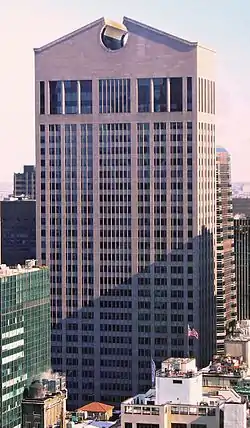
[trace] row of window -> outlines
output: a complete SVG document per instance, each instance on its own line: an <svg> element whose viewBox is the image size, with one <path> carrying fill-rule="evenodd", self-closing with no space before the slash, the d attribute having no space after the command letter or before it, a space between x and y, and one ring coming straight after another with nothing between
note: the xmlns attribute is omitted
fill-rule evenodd
<svg viewBox="0 0 250 428"><path fill-rule="evenodd" d="M145 78L137 79L137 111L141 113L150 112L173 112L192 111L193 107L193 92L192 77L172 77L170 78ZM92 80L68 80L64 81L49 81L48 84L44 81L40 81L40 114L92 114L93 106L93 99ZM131 79L99 79L99 113L103 114L116 113L131 113ZM215 83L208 80L199 78L199 111L214 114L215 112Z"/></svg>

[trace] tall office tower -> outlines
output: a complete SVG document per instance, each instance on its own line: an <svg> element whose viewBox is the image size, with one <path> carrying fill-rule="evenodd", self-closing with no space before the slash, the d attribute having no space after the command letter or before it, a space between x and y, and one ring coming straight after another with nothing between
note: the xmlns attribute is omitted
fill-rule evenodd
<svg viewBox="0 0 250 428"><path fill-rule="evenodd" d="M224 340L228 331L237 318L237 309L235 271L234 244L234 226L233 219L232 196L231 169L231 159L229 153L223 148L218 147L216 151L217 179L217 320L216 324L217 336L217 354L224 354Z"/></svg>
<svg viewBox="0 0 250 428"><path fill-rule="evenodd" d="M122 24L100 19L35 51L36 89L36 160L37 182L37 254L40 262L50 264L52 286L53 368L67 373L67 385L69 389L68 407L80 407L84 401L120 402L123 398L151 386L151 357L159 366L162 359L168 356L185 356L188 351L188 324L199 331L199 340L190 339L190 353L195 354L201 364L208 363L214 351L215 340L216 238L216 177L214 52L193 43L152 28L125 17Z"/></svg>
<svg viewBox="0 0 250 428"><path fill-rule="evenodd" d="M18 264L24 264L25 260L30 259L36 259L36 200L21 198L10 198L0 201L0 228L1 252L0 257L1 263L7 264L9 266L14 266Z"/></svg>
<svg viewBox="0 0 250 428"><path fill-rule="evenodd" d="M1 343L0 366L1 373L0 382L0 427L17 428L21 427L21 407L24 389L34 377L50 369L51 357L50 347L51 343L50 312L50 291L49 272L48 268L35 268L34 261L29 260L24 267L17 266L14 270L0 264L0 337Z"/></svg>
<svg viewBox="0 0 250 428"><path fill-rule="evenodd" d="M238 320L250 319L250 217L246 217L245 215L239 215L234 217L234 234L235 256L236 275L237 293L237 306Z"/></svg>
<svg viewBox="0 0 250 428"><path fill-rule="evenodd" d="M21 173L14 173L14 176L13 195L17 197L19 196L23 196L28 198L35 199L36 197L36 177L35 166L31 165L24 165L23 172Z"/></svg>

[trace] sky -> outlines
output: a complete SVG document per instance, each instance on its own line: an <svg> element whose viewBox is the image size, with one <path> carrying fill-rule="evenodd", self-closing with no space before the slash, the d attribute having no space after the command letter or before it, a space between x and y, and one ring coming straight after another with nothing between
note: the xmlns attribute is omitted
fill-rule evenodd
<svg viewBox="0 0 250 428"><path fill-rule="evenodd" d="M21 171L24 164L31 164L35 162L34 102L34 73L33 48L39 47L84 25L103 16L120 21L124 15L191 41L196 41L217 51L217 143L228 149L232 156L232 173L233 181L250 181L250 110L250 0L156 0L152 1L130 0L119 2L112 0L81 0L1 0L0 15L0 182L11 182L13 172Z"/></svg>

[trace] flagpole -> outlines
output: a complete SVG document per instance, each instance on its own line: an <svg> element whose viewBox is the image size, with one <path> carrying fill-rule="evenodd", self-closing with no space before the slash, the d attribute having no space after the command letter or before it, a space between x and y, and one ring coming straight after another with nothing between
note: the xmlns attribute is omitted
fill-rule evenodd
<svg viewBox="0 0 250 428"><path fill-rule="evenodd" d="M189 346L190 344L189 339L190 341L189 332L189 326L188 324L187 331L187 358L189 358L190 354L190 348L189 350L190 346Z"/></svg>

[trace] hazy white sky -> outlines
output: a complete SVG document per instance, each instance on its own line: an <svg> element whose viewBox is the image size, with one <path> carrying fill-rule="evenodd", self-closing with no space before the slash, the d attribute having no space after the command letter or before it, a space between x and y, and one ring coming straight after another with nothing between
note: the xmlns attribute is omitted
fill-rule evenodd
<svg viewBox="0 0 250 428"><path fill-rule="evenodd" d="M217 51L218 70L217 87L217 143L226 147L232 153L233 181L250 181L250 170L249 166L250 154L250 53L249 45L250 37L250 0L156 0L147 2L140 0L129 0L125 2L93 0L89 1L81 0L1 0L0 16L0 182L11 181L13 172L21 170L24 164L33 163L35 158L34 127L34 85L33 48L38 47L88 23L102 16L120 20L124 15L193 41L198 41Z"/></svg>

